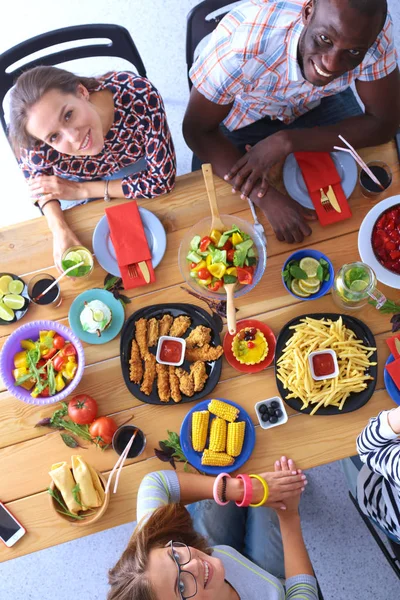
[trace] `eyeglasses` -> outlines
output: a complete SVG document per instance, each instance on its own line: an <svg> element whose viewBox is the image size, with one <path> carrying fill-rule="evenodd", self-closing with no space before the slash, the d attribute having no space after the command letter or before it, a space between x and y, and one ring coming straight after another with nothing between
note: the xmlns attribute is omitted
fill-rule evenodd
<svg viewBox="0 0 400 600"><path fill-rule="evenodd" d="M193 597L197 594L197 582L195 576L190 572L181 568L191 561L191 553L189 548L186 544L178 542L171 541L167 544L171 549L171 555L178 569L178 590L181 600L187 600Z"/></svg>

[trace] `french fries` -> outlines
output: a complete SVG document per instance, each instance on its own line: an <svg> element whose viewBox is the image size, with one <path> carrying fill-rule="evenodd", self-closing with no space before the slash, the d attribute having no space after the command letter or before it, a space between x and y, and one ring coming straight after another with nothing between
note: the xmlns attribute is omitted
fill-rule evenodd
<svg viewBox="0 0 400 600"><path fill-rule="evenodd" d="M351 393L356 393L366 389L369 380L374 379L366 372L369 367L378 363L369 361L376 348L366 347L362 341L357 339L355 333L344 325L341 317L335 321L328 319L314 319L307 316L298 324L291 327L294 331L293 335L288 341L277 363L278 369L277 376L289 393L285 399L295 398L300 399L303 403L301 411L311 405L315 405L310 414L315 414L321 406L335 406L342 410L345 402ZM338 361L339 373L337 377L327 380L316 381L312 378L308 361L308 357L311 352L330 348L336 352Z"/></svg>

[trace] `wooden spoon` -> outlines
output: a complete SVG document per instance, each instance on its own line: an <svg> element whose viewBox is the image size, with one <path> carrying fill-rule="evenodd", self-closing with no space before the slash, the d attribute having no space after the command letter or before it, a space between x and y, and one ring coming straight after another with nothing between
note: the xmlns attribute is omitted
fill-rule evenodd
<svg viewBox="0 0 400 600"><path fill-rule="evenodd" d="M214 185L212 168L211 164L203 164L202 167L203 175L205 183L212 216L211 230L215 229L222 232L227 229L226 228L222 220L221 220L217 204L216 194ZM236 332L236 312L234 304L234 289L236 285L236 282L228 284L224 283L224 287L227 298L227 324L229 333L233 336Z"/></svg>
<svg viewBox="0 0 400 600"><path fill-rule="evenodd" d="M211 230L215 229L219 231L223 231L227 229L226 228L220 217L219 211L218 209L216 195L213 178L213 173L211 164L203 164L202 167L203 175L206 188L211 211L212 219L211 226Z"/></svg>

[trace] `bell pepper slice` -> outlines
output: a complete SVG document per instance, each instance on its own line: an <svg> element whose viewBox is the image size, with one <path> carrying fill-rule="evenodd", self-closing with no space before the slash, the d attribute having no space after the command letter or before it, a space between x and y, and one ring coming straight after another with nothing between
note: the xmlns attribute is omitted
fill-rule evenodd
<svg viewBox="0 0 400 600"><path fill-rule="evenodd" d="M253 274L246 269L245 268L237 267L237 272L238 282L243 285L247 285L252 283L253 279Z"/></svg>
<svg viewBox="0 0 400 600"><path fill-rule="evenodd" d="M65 383L63 378L62 373L58 373L55 378L56 391L58 392L62 390L65 386Z"/></svg>
<svg viewBox="0 0 400 600"><path fill-rule="evenodd" d="M210 237L212 241L215 245L217 245L221 237L221 232L215 229L214 228L211 232Z"/></svg>
<svg viewBox="0 0 400 600"><path fill-rule="evenodd" d="M200 250L200 252L205 252L210 244L212 244L212 240L211 237L207 236L206 236L201 239L199 248Z"/></svg>
<svg viewBox="0 0 400 600"><path fill-rule="evenodd" d="M18 352L14 355L14 365L16 369L22 368L26 368L28 367L27 360L27 352L25 349L24 351Z"/></svg>
<svg viewBox="0 0 400 600"><path fill-rule="evenodd" d="M238 233L237 234L236 232L232 234L232 244L235 246L240 243L244 241L243 240L242 236Z"/></svg>
<svg viewBox="0 0 400 600"><path fill-rule="evenodd" d="M224 275L226 271L226 265L220 262L220 263L211 264L208 268L208 269L212 276L216 277L217 279L221 279Z"/></svg>
<svg viewBox="0 0 400 600"><path fill-rule="evenodd" d="M207 266L207 264L205 260L201 260L193 269L190 270L197 273L200 269L208 267Z"/></svg>
<svg viewBox="0 0 400 600"><path fill-rule="evenodd" d="M22 348L26 350L31 350L35 348L36 346L36 344L31 340L25 339L27 340L22 340L21 343Z"/></svg>
<svg viewBox="0 0 400 600"><path fill-rule="evenodd" d="M229 275L237 276L237 267L229 267L228 269L227 267L226 273Z"/></svg>

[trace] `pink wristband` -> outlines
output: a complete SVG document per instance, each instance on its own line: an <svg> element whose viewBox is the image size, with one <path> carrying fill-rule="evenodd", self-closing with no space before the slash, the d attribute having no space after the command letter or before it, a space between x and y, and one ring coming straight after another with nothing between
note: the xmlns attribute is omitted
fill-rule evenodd
<svg viewBox="0 0 400 600"><path fill-rule="evenodd" d="M216 503L221 506L227 505L230 502L228 501L223 502L219 497L218 494L218 487L220 482L224 477L231 478L231 477L228 473L224 473L224 472L219 474L215 480L213 487L213 497Z"/></svg>
<svg viewBox="0 0 400 600"><path fill-rule="evenodd" d="M243 498L241 502L236 502L237 507L248 507L250 504L252 499L253 489L251 478L248 475L244 474L240 474L235 478L238 478L242 480L244 484L244 494Z"/></svg>

